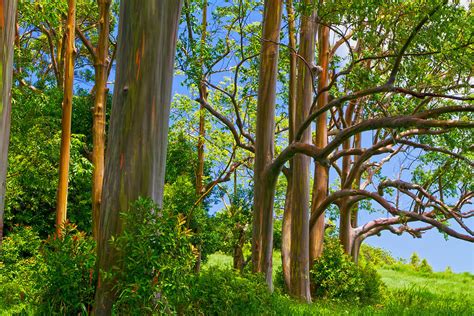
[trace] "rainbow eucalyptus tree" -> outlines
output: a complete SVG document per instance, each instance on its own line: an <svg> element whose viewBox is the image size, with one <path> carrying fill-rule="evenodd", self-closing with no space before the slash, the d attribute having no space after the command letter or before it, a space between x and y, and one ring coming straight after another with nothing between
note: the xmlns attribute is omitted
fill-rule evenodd
<svg viewBox="0 0 474 316"><path fill-rule="evenodd" d="M298 59L296 55L296 29L295 14L292 0L288 0L286 3L286 7L288 23L288 37L289 59L289 71L288 94L288 141L292 143L294 136L294 131L295 127L294 120L296 104L297 82L297 65ZM289 160L289 168L284 168L283 171L287 179L287 187L282 222L282 239L281 246L282 270L286 288L289 289L291 280L290 266L291 262L290 250L291 246L291 232L292 202L291 198L292 190L292 180L293 160Z"/></svg>
<svg viewBox="0 0 474 316"><path fill-rule="evenodd" d="M311 301L309 274L309 215L310 177L309 169L310 165L310 156L299 153L292 158L291 177L291 231L290 260L290 284L289 289L291 294L296 297L307 301ZM314 60L316 27L314 9L303 12L301 16L300 31L299 55L297 71L298 84L296 91L296 101L294 113L294 123L296 127L303 123L309 112L312 105L314 76L311 66ZM300 140L302 144L311 144L311 128L307 127L303 132ZM305 0L304 4L309 7L314 7L314 3L310 0Z"/></svg>
<svg viewBox="0 0 474 316"><path fill-rule="evenodd" d="M0 0L0 244L3 237L3 220L5 200L5 196L8 148L10 131L11 109L11 94L13 67L13 51L15 32L16 0Z"/></svg>
<svg viewBox="0 0 474 316"><path fill-rule="evenodd" d="M102 199L98 244L98 259L99 279L96 294L94 310L97 315L110 315L115 296L112 279L104 279L104 272L110 271L121 255L109 245L110 238L120 233L122 229L119 213L129 210L130 203L141 197L151 197L160 207L162 202L165 172L168 127L177 33L181 7L181 1L171 0L130 0L121 2L117 59L117 66L110 131L108 137L108 147L106 155L106 166Z"/></svg>
<svg viewBox="0 0 474 316"><path fill-rule="evenodd" d="M455 28L454 20L450 19L453 14L461 18L465 13L454 4L448 6L446 1L432 4L413 2L409 11L411 15L402 31L397 23L387 22L381 30L379 22L347 26L347 20L340 17L347 13L347 19L360 20L353 14L364 16L369 13L376 15L385 10L400 11L399 6L356 9L358 4L348 1L343 3L326 1L318 14L319 23L329 28L340 38L330 49L331 54L341 43L347 46L346 63L334 63L328 67L333 68L325 85L323 81L315 94L310 110L295 127L293 140L276 157L265 165L266 183L255 182L256 192L263 189L267 197L273 196L275 186L270 177L280 172L291 158L295 167L295 155L302 154L312 157L317 164L324 167L331 165L340 174L340 167L333 161L348 155L356 156L363 163L368 156L380 153L376 148L361 148L361 137L369 131L385 135L382 139L396 143L399 136L415 131L424 135L452 130L471 130L474 126L469 118L474 109L467 101L473 101L466 91L470 86L466 79L470 77L465 70L471 68L463 57L466 45L463 37L453 38L451 42L444 42L458 62L441 59L436 62L444 67L433 67L434 72L427 73L419 72L422 65L433 63L441 55L435 46L441 41L426 43L429 34L451 38L456 32L447 32L439 25L446 19L450 20L449 28ZM453 218L463 227L462 217L467 215L454 209L448 210L433 200L421 203L417 212L385 207L380 197L387 187L393 188L397 183L386 182L380 189L380 194L351 188L335 196L322 194L313 207L309 228L312 229L329 205L328 200L343 199L349 196L355 196L359 199L368 197L378 202L394 216L400 215L399 219L410 217L429 224L452 236L459 236L457 232L450 230L442 221L422 212L433 202L446 212L446 218ZM318 125L324 127L325 114L330 114L329 129L327 144L311 144L306 141L307 130L313 122L322 121ZM356 55L348 36L352 27L359 37L375 46ZM352 106L355 118L347 122L339 113ZM317 104L327 90L334 95L326 101ZM305 174L301 172L292 175L301 178L291 180L293 185L298 181L304 181ZM423 146L421 139L413 139L410 147ZM441 76L445 67L451 67L456 72ZM365 67L365 60L374 60L377 66ZM351 217L344 217L345 226L351 227ZM365 169L356 167L354 175L363 174ZM266 216L264 225L271 225L272 217ZM394 42L390 32L401 32ZM291 209L291 222L295 221L295 209ZM357 110L363 103L368 105L365 111ZM388 150L380 144L374 144L379 150ZM291 231L291 248L296 237ZM415 182L413 189L403 189L410 194L409 190L417 190ZM290 280L290 290L294 281L292 273ZM432 83L434 76L441 82ZM351 138L355 143L352 149L350 142ZM467 241L472 237L460 236ZM419 48L432 46L431 50ZM351 244L345 244L346 249L350 249ZM289 261L298 259L293 255ZM388 20L393 15L384 15ZM300 203L305 203L305 199L299 199ZM340 236L346 236L346 230ZM346 160L345 165L351 166ZM356 232L361 235L363 230ZM316 178L322 175L318 172Z"/></svg>
<svg viewBox="0 0 474 316"><path fill-rule="evenodd" d="M276 184L279 172L268 168L273 159L275 142L275 116L276 88L278 69L278 60L280 32L280 27L282 16L282 0L267 0L264 4L263 24L260 61L259 86L258 91L255 154L254 177L254 199L253 222L252 253L253 271L264 273L268 285L272 289L272 261L273 239L273 206L275 193L274 189Z"/></svg>
<svg viewBox="0 0 474 316"><path fill-rule="evenodd" d="M322 91L328 85L330 72L329 67L330 44L329 35L330 31L328 27L322 24L318 24L318 38L319 45L318 50L318 64L320 72L318 76L318 91ZM317 162L315 162L314 177L311 208L311 214L327 195L328 191L329 175L329 167ZM321 255L323 248L325 223L324 214L322 214L310 229L310 241L309 245L310 259L310 266ZM325 112L316 119L316 130L314 142L317 148L324 148L328 142L328 131L327 114ZM329 91L319 93L317 101L317 108L323 108L328 103Z"/></svg>

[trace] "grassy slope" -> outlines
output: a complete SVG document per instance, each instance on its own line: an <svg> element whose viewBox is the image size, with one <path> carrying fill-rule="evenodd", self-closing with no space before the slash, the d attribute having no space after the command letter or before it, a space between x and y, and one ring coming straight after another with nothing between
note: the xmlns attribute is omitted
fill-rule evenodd
<svg viewBox="0 0 474 316"><path fill-rule="evenodd" d="M378 271L387 287L393 289L400 289L410 287L416 287L425 289L435 294L448 295L455 297L461 296L470 301L471 301L474 306L474 276L467 273L458 274L450 273L441 273L423 274L406 271L397 271L386 269L379 269Z"/></svg>
<svg viewBox="0 0 474 316"><path fill-rule="evenodd" d="M387 293L385 301L378 305L372 306L357 306L353 304L318 300L310 305L298 303L284 296L278 296L275 302L275 308L280 311L279 314L296 315L414 315L474 315L474 276L470 274L437 273L423 274L413 271L396 271L388 269L378 269L382 279L387 286ZM217 253L210 256L206 266L219 266L232 267L232 258L224 254ZM274 271L278 270L281 264L279 253L275 253Z"/></svg>

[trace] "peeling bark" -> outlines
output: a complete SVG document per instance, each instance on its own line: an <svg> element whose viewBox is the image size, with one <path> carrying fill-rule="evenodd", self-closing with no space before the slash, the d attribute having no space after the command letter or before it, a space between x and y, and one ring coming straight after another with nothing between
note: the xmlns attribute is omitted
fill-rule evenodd
<svg viewBox="0 0 474 316"><path fill-rule="evenodd" d="M6 181L6 177L8 161L8 151L11 117L11 93L13 69L13 52L15 32L16 0L0 0L0 245L3 238L3 226L5 199Z"/></svg>
<svg viewBox="0 0 474 316"><path fill-rule="evenodd" d="M310 156L299 153L293 156L292 175L291 209L292 215L291 219L290 280L290 294L294 297L309 302L311 301L309 274L309 218L310 176L309 172L310 162ZM314 59L315 35L316 30L315 25L315 18L314 12L309 15L302 15L301 18L299 55L305 60L298 60L298 80L299 84L297 89L295 115L294 118L295 126L300 126L308 115L311 107L313 94L313 79L312 70L308 68L307 64L312 64ZM311 128L307 128L302 134L300 141L304 144L311 144ZM309 5L313 2L308 0L304 2Z"/></svg>
<svg viewBox="0 0 474 316"><path fill-rule="evenodd" d="M255 151L254 182L253 230L252 243L252 257L253 271L264 273L268 286L272 290L272 261L273 227L273 207L276 183L279 171L276 172L268 168L272 163L274 152L275 116L276 86L278 67L278 54L279 48L278 44L280 37L280 27L282 15L282 0L266 0L264 6L262 41L257 108L256 138Z"/></svg>
<svg viewBox="0 0 474 316"><path fill-rule="evenodd" d="M121 232L122 226L119 216L120 212L129 210L130 203L141 197L150 197L161 207L163 195L169 116L177 31L180 15L181 1L171 0L153 0L147 1L130 0L121 2L118 45L116 78L106 160L106 164L100 218L100 226L98 244L98 258L99 280L96 292L94 313L98 315L110 315L115 296L113 289L113 280L104 280L103 273L108 271L115 265L120 254L114 249L110 247L109 240Z"/></svg>
<svg viewBox="0 0 474 316"><path fill-rule="evenodd" d="M297 66L296 45L296 32L294 8L293 7L293 0L287 0L286 5L288 17L288 32L290 53L289 88L288 109L289 131L289 143L293 141L295 129L294 121L296 102L297 80ZM282 263L282 270L286 288L289 289L291 280L290 266L291 230L291 225L292 203L291 199L292 185L292 176L293 162L290 158L289 165L289 171L285 174L287 177L287 188L285 202L285 206L282 225L282 243L281 247Z"/></svg>
<svg viewBox="0 0 474 316"><path fill-rule="evenodd" d="M318 85L318 91L324 89L329 83L329 56L330 52L329 43L329 28L320 24L318 33L319 37L319 41L318 64L322 70L319 76ZM316 161L315 164L313 190L311 209L312 215L323 200L327 197L328 191L329 172L328 167ZM324 213L322 213L311 228L310 233L310 260L311 266L322 253L324 238L325 222ZM316 125L315 145L317 149L325 148L328 144L327 119L327 115L324 113L317 118ZM329 94L327 90L319 95L317 102L317 108L320 109L327 105Z"/></svg>
<svg viewBox="0 0 474 316"><path fill-rule="evenodd" d="M286 289L289 290L291 282L291 259L290 255L291 245L291 211L292 203L291 196L292 189L291 168L288 173L287 180L287 186L284 211L282 223L282 243L281 247L282 267L282 271Z"/></svg>
<svg viewBox="0 0 474 316"><path fill-rule="evenodd" d="M339 202L340 219L339 232L339 236L340 242L345 252L350 255L352 252L352 227L353 217L351 211L352 207L349 203L348 199L344 199ZM342 164L341 185L342 189L352 187L352 182L349 176L351 172L351 164L352 160L350 155L343 156ZM345 121L348 126L352 126L352 118L354 110L356 104L355 101L351 101L348 106L345 113ZM347 138L343 143L343 150L349 150L351 147L351 138Z"/></svg>

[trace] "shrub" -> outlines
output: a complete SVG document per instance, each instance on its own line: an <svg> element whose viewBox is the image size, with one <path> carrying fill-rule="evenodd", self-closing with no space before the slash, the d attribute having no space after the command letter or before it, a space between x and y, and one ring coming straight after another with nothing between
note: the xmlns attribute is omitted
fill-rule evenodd
<svg viewBox="0 0 474 316"><path fill-rule="evenodd" d="M423 259L419 267L419 271L421 272L428 273L432 273L433 271L432 267L429 264L426 259Z"/></svg>
<svg viewBox="0 0 474 316"><path fill-rule="evenodd" d="M41 241L37 233L30 227L15 226L8 236L3 239L0 254L0 305L6 314L20 313L23 308L26 308L27 304L33 300L35 296L33 277L37 269L41 263L41 257L38 258Z"/></svg>
<svg viewBox="0 0 474 316"><path fill-rule="evenodd" d="M390 252L384 249L376 247L371 246L367 244L363 243L361 246L359 258L359 263L364 264L369 264L379 267L389 266L394 265L397 261L391 254Z"/></svg>
<svg viewBox="0 0 474 316"><path fill-rule="evenodd" d="M169 313L173 311L175 302L186 296L188 290L186 281L189 276L194 264L194 257L190 240L191 235L190 230L185 227L185 220L183 216L175 214L167 209L160 210L150 199L139 199L132 204L128 212L122 214L123 232L117 237L111 240L112 246L125 256L119 256L118 266L122 268L113 270L107 277L114 277L116 284L117 300L114 308L116 313L128 315L138 311L142 314Z"/></svg>
<svg viewBox="0 0 474 316"><path fill-rule="evenodd" d="M17 263L26 259L34 257L38 255L40 244L41 246L41 240L36 232L30 226L16 226L8 236L4 238L0 254L0 261L4 264L6 268L14 266Z"/></svg>
<svg viewBox="0 0 474 316"><path fill-rule="evenodd" d="M232 269L228 269L215 267L211 267L202 271L200 275L193 276L190 280L190 298L186 301L180 303L180 312L192 315L265 315L272 314L272 295L269 291L263 279L260 275L248 274L241 274Z"/></svg>
<svg viewBox="0 0 474 316"><path fill-rule="evenodd" d="M417 269L419 267L420 263L420 259L417 253L416 252L412 253L412 254L410 258L410 264L413 268Z"/></svg>
<svg viewBox="0 0 474 316"><path fill-rule="evenodd" d="M373 267L369 264L359 267L345 254L338 240L334 238L327 238L322 256L316 261L310 273L312 285L312 292L315 297L340 300L348 300L369 303L377 301L380 297L383 284L379 276Z"/></svg>
<svg viewBox="0 0 474 316"><path fill-rule="evenodd" d="M366 265L359 265L358 269L362 283L363 290L358 294L361 302L363 303L372 304L378 303L386 293L386 287L377 271L370 263Z"/></svg>
<svg viewBox="0 0 474 316"><path fill-rule="evenodd" d="M54 232L56 200L56 193L58 185L57 167L59 163L59 151L61 140L61 105L63 94L61 89L43 89L40 94L21 89L13 89L13 99L19 106L12 106L12 120L8 161L8 180L6 184L5 230L9 231L16 224L33 227L43 239ZM85 135L90 134L92 119L90 113L91 99L88 94L83 96L74 96L74 102L75 106L71 138L70 169L68 196L68 218L78 226L81 231L91 232L91 186L92 164L85 157L84 152L90 143Z"/></svg>
<svg viewBox="0 0 474 316"><path fill-rule="evenodd" d="M87 313L92 305L95 285L95 244L94 240L83 232L77 230L76 226L72 224L66 223L63 227L60 235L54 234L47 239L41 250L44 264L37 272L37 278L36 283L39 290L39 309L41 314L51 314L55 313L64 314L70 314Z"/></svg>
<svg viewBox="0 0 474 316"><path fill-rule="evenodd" d="M449 266L447 266L444 272L444 273L449 275L453 274L452 268Z"/></svg>
<svg viewBox="0 0 474 316"><path fill-rule="evenodd" d="M276 269L274 279L274 286L275 288L280 290L283 292L288 292L288 290L286 287L286 286L283 274L283 266L281 265Z"/></svg>

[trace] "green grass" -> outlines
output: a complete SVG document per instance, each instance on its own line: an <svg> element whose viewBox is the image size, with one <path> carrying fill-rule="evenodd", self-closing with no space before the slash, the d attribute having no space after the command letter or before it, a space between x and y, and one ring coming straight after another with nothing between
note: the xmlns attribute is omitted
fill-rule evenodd
<svg viewBox="0 0 474 316"><path fill-rule="evenodd" d="M378 271L387 287L393 289L401 289L409 287L415 287L424 289L435 294L445 295L455 297L461 296L466 300L470 301L474 306L474 275L466 273L458 274L441 272L429 273L421 273L414 271L398 271L387 269L379 269Z"/></svg>
<svg viewBox="0 0 474 316"><path fill-rule="evenodd" d="M226 254L219 252L217 252L209 256L207 261L203 267L204 269L207 268L214 266L225 267L229 267L230 269L233 265L233 258L230 256Z"/></svg>
<svg viewBox="0 0 474 316"><path fill-rule="evenodd" d="M408 269L398 269L398 271L385 268L378 271L387 287L385 298L379 304L371 306L362 306L355 304L316 299L312 304L301 303L279 294L274 295L274 308L277 315L397 315L411 315L415 316L426 315L474 315L474 275L467 273L458 274L441 272L435 273L422 273ZM232 267L232 258L225 254L217 253L210 256L205 266L211 266ZM274 275L281 264L281 258L279 252L274 253Z"/></svg>

